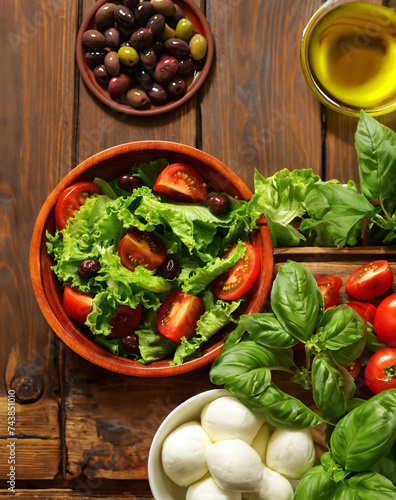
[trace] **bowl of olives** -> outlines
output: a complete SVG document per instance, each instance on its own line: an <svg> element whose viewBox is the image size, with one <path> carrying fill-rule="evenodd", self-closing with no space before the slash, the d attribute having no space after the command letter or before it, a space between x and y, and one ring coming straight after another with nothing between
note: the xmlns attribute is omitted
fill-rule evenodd
<svg viewBox="0 0 396 500"><path fill-rule="evenodd" d="M134 115L155 115L167 112L180 106L188 100L200 89L209 73L214 53L214 43L210 27L203 13L192 0L132 0L114 1L98 0L84 18L77 36L76 53L78 67L84 82L90 90L101 102L122 113Z"/></svg>
<svg viewBox="0 0 396 500"><path fill-rule="evenodd" d="M196 227L204 236L202 249L218 257L214 258L218 265L228 246L212 248L208 245L209 229L201 231L202 227L215 227L212 237L219 241L228 230L217 225L233 221L235 206L241 207L253 195L242 180L219 160L190 146L164 141L140 141L112 147L85 160L66 175L49 195L39 213L33 232L30 250L30 272L36 298L43 314L53 330L65 344L82 357L103 368L127 375L147 377L160 377L185 373L210 363L220 354L226 337L236 327L230 316L237 318L239 314L259 312L268 296L272 281L273 259L269 229L264 218L257 220L257 228L247 234L246 251L253 248L257 273L230 314L228 308L233 299L217 300L213 274L202 291L182 292L182 280L189 280L200 259L179 246L184 234L171 232L185 216L188 222L193 216ZM194 354L175 364L175 348L182 346L190 326L194 336L198 320L220 302L227 311L227 326L218 325L218 314L207 315L208 325L215 328ZM100 298L99 309L109 315L111 330L108 336L97 334L97 328L106 323L104 316L95 321L95 332L86 314L95 311L95 298ZM147 352L158 354L160 348L166 348L155 361L147 361L144 357ZM115 316L111 315L111 302L119 291L122 302L116 302ZM188 197L194 176L203 180L193 189L194 199ZM99 237L100 245L90 244L103 229L108 233L105 238ZM224 213L221 196L229 201L228 213ZM108 350L109 343L120 345L120 351ZM195 284L200 287L203 279L200 273ZM58 258L64 249L66 257L62 263ZM92 294L86 289L91 286L99 286ZM139 302L133 309L130 301L136 298ZM78 235L76 247L72 241L73 234ZM137 354L132 341L137 335ZM151 219L153 227L141 226ZM110 300L106 306L101 290ZM124 317L128 332L122 332ZM173 306L179 312L172 316L171 312ZM99 214L110 217L107 223ZM161 220L152 220L161 213ZM76 222L84 224L78 230ZM148 182L155 176L155 184ZM180 199L182 191L187 198ZM162 322L165 317L174 319Z"/></svg>

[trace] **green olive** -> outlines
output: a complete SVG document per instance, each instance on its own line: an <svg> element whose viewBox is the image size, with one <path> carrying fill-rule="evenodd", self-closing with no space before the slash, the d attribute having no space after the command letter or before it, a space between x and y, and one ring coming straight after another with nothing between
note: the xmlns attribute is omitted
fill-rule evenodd
<svg viewBox="0 0 396 500"><path fill-rule="evenodd" d="M206 38L199 34L195 34L191 39L189 43L192 58L197 61L202 59L205 57L207 50L207 43Z"/></svg>
<svg viewBox="0 0 396 500"><path fill-rule="evenodd" d="M189 43L194 34L194 29L192 23L188 20L184 18L177 23L175 31L176 35L176 37L181 39L188 43Z"/></svg>
<svg viewBox="0 0 396 500"><path fill-rule="evenodd" d="M139 60L139 56L136 50L132 47L126 46L122 46L118 51L118 56L120 61L127 66L133 66L137 64Z"/></svg>
<svg viewBox="0 0 396 500"><path fill-rule="evenodd" d="M164 15L165 16L172 16L176 14L176 7L172 0L151 0L151 3L155 11Z"/></svg>
<svg viewBox="0 0 396 500"><path fill-rule="evenodd" d="M160 40L163 41L167 40L171 38L175 38L175 30L171 28L168 24L165 24L165 27L161 35Z"/></svg>

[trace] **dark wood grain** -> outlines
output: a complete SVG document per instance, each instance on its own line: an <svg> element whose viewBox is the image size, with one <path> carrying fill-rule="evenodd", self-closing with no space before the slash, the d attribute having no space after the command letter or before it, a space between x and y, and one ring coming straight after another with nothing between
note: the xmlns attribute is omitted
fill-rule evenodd
<svg viewBox="0 0 396 500"><path fill-rule="evenodd" d="M213 30L216 46L215 72L204 86L201 110L202 116L202 146L205 151L215 155L237 173L252 189L254 167L267 177L284 168L313 168L316 173L321 173L321 126L320 105L307 86L300 67L299 52L303 28L320 4L320 0L308 2L302 0L290 1L269 0L258 2L254 0L221 0L207 3L207 16Z"/></svg>
<svg viewBox="0 0 396 500"><path fill-rule="evenodd" d="M1 124L0 145L1 159L0 224L1 237L0 274L0 334L1 398L0 477L4 478L9 468L5 459L6 413L6 391L11 388L15 390L19 401L16 418L17 454L20 458L20 478L44 477L51 480L59 472L61 437L59 418L60 397L54 338L38 308L30 282L29 271L29 247L33 226L40 207L47 195L68 169L65 154L73 146L74 60L74 35L77 23L77 0L33 0L28 2L16 0L0 2L0 38L3 49L3 70L0 77L1 102L0 107Z"/></svg>

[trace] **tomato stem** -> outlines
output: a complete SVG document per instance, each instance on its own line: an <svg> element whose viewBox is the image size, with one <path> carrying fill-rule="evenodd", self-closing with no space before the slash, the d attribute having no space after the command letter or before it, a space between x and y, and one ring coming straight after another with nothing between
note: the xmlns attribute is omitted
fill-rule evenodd
<svg viewBox="0 0 396 500"><path fill-rule="evenodd" d="M396 367L394 363L393 362L390 366L386 366L383 370L383 371L386 375L386 377L377 380L383 380L383 381L391 379L396 378Z"/></svg>

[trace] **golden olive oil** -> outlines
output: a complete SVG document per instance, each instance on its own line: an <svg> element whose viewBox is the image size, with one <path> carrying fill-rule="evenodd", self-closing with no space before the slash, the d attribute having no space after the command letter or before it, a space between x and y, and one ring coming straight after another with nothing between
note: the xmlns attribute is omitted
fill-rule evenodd
<svg viewBox="0 0 396 500"><path fill-rule="evenodd" d="M309 41L308 60L312 74L318 88L336 104L363 109L380 109L391 105L396 100L396 13L390 9L379 5L361 2L351 2L336 7L325 15L314 28Z"/></svg>

